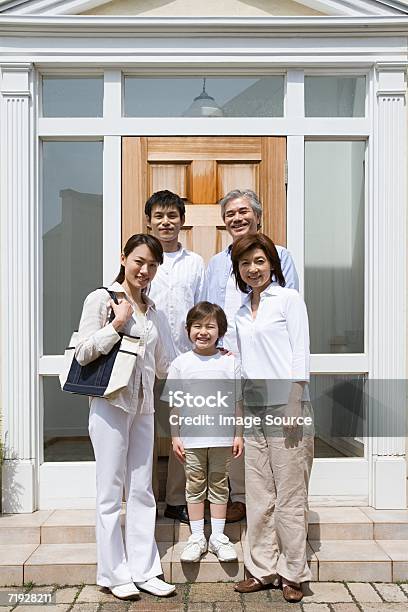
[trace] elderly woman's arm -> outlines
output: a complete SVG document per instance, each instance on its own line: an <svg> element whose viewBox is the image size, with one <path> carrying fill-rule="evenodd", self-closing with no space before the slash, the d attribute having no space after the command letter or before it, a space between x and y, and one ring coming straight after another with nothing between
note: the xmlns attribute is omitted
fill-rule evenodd
<svg viewBox="0 0 408 612"><path fill-rule="evenodd" d="M78 362L82 365L86 365L96 359L102 354L108 354L120 338L112 323L105 325L108 315L109 294L102 288L91 293L85 300L78 331L79 341L76 346L75 355Z"/></svg>
<svg viewBox="0 0 408 612"><path fill-rule="evenodd" d="M307 312L305 303L302 297L292 289L288 295L285 312L286 324L292 351L292 381L299 381L308 382L310 375L310 359L309 336L309 328Z"/></svg>
<svg viewBox="0 0 408 612"><path fill-rule="evenodd" d="M289 394L286 412L286 416L295 417L301 416L302 410L301 404L304 388L310 376L310 358L308 317L305 303L301 296L291 291L286 304L286 321L292 352L292 382ZM297 426L294 424L288 427L289 431Z"/></svg>

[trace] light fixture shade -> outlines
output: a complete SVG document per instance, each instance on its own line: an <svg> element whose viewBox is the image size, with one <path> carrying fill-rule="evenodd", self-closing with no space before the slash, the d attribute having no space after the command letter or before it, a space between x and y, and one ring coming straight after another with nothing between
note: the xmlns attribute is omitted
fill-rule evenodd
<svg viewBox="0 0 408 612"><path fill-rule="evenodd" d="M205 84L206 80L204 77L203 82L203 89L199 96L195 98L189 107L183 114L183 116L188 117L220 117L224 115L223 111L218 105L214 98L207 93L205 89Z"/></svg>

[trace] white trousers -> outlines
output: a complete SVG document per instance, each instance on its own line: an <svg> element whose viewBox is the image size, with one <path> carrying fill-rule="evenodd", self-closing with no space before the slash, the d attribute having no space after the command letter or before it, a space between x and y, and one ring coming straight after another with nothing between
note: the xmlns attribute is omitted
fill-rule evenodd
<svg viewBox="0 0 408 612"><path fill-rule="evenodd" d="M111 587L132 582L143 582L162 573L160 560L155 538L156 505L152 490L152 466L154 431L154 414L130 414L101 398L92 398L89 421L89 431L94 450L96 462L96 486L97 490L96 507L97 577L97 585ZM120 517L123 492L124 487L127 502L125 530L125 544L122 535Z"/></svg>

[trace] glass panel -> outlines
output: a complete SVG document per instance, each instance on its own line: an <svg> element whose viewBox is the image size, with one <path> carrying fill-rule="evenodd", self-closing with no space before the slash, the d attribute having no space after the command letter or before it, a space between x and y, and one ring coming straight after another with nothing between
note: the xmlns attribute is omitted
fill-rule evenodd
<svg viewBox="0 0 408 612"><path fill-rule="evenodd" d="M88 293L102 284L102 154L103 146L101 142L43 142L43 338L44 354L63 354L72 333L78 326L84 298Z"/></svg>
<svg viewBox="0 0 408 612"><path fill-rule="evenodd" d="M102 117L103 113L103 77L74 77L44 76L42 80L42 113L44 117Z"/></svg>
<svg viewBox="0 0 408 612"><path fill-rule="evenodd" d="M364 353L364 168L365 142L336 142L332 141L320 142L305 142L305 298L308 308L310 325L311 353Z"/></svg>
<svg viewBox="0 0 408 612"><path fill-rule="evenodd" d="M311 400L314 412L316 433L315 442L315 458L321 458L364 457L364 451L365 419L368 397L366 386L366 375L354 375L319 375L311 376L310 387Z"/></svg>
<svg viewBox="0 0 408 612"><path fill-rule="evenodd" d="M94 456L92 446L88 434L89 401L87 397L78 395L69 394L61 391L58 377L43 377L44 414L44 461L94 461Z"/></svg>
<svg viewBox="0 0 408 612"><path fill-rule="evenodd" d="M356 77L340 76L305 76L305 117L363 117L365 114L365 104L366 78L363 76Z"/></svg>
<svg viewBox="0 0 408 612"><path fill-rule="evenodd" d="M218 116L231 117L283 117L284 86L284 76L276 76L257 78L242 77L236 78L223 76L210 78L194 77L157 78L125 77L124 82L124 98L125 116L144 117L214 117Z"/></svg>

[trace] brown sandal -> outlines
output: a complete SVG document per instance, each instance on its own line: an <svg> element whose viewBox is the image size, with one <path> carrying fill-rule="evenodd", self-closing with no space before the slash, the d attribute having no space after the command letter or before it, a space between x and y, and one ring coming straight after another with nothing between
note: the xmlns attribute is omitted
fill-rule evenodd
<svg viewBox="0 0 408 612"><path fill-rule="evenodd" d="M258 579L254 577L249 578L241 581L234 585L234 590L241 593L248 593L260 591L271 587L273 584L264 584Z"/></svg>
<svg viewBox="0 0 408 612"><path fill-rule="evenodd" d="M285 584L282 588L283 596L285 600L291 603L293 603L301 601L303 597L303 593L299 584L299 586L289 585L290 584Z"/></svg>

